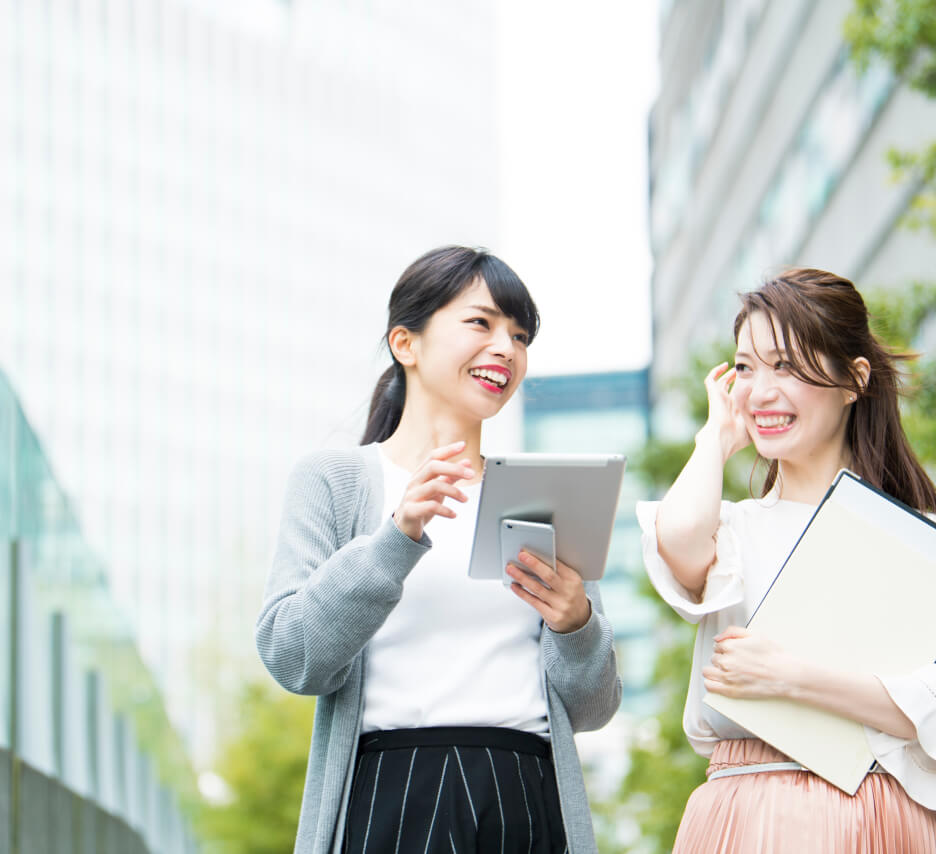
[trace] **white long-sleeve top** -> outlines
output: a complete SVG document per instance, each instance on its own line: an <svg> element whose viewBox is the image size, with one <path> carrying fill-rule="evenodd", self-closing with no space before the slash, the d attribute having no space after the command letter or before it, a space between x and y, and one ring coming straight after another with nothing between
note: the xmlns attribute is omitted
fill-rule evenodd
<svg viewBox="0 0 936 854"><path fill-rule="evenodd" d="M705 692L701 669L711 661L715 636L730 625L745 626L815 511L815 505L772 498L761 500L749 499L737 503L722 501L716 540L716 559L709 571L703 595L699 602L679 583L657 550L656 519L659 502L638 502L637 515L642 531L643 555L648 576L660 596L683 618L698 625L683 725L691 745L700 755L710 756L716 741L753 735L702 703ZM908 675L876 674L893 700L916 727L917 739L901 739L865 726L870 748L878 763L898 780L911 798L929 809L936 809L936 663L929 659L936 654L936 642L933 649L921 650L921 668Z"/></svg>

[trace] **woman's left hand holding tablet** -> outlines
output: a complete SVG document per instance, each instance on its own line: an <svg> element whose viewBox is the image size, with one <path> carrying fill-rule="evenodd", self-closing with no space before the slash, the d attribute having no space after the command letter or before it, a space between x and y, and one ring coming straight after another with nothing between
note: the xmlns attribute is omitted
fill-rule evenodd
<svg viewBox="0 0 936 854"><path fill-rule="evenodd" d="M519 561L526 569L521 569L511 564L506 570L509 576L515 579L510 588L513 593L536 609L552 631L565 634L581 629L588 621L591 615L591 605L586 595L581 577L575 570L557 560L555 569L528 552L521 551L518 557Z"/></svg>
<svg viewBox="0 0 936 854"><path fill-rule="evenodd" d="M421 540L426 524L437 515L454 519L456 515L454 510L444 504L445 498L450 497L463 503L468 500L466 495L454 485L456 481L474 478L474 473L468 460L450 462L451 458L464 450L466 442L461 441L435 449L414 474L408 485L399 505L393 514L394 522L400 530L417 543Z"/></svg>

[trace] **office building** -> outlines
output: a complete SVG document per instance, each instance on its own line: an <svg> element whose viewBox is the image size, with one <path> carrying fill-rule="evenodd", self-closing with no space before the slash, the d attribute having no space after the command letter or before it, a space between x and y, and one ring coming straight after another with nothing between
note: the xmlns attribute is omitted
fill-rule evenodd
<svg viewBox="0 0 936 854"><path fill-rule="evenodd" d="M257 668L252 633L289 467L315 446L355 443L382 360L378 350L390 288L406 264L431 246L451 242L496 245L498 208L493 120L493 4L423 3L389 4L264 0L235 4L197 0L0 0L0 362L72 503L90 547L107 567L115 601L129 616L144 659L158 676L171 715L199 762L206 763L247 668Z"/></svg>
<svg viewBox="0 0 936 854"><path fill-rule="evenodd" d="M649 402L648 370L532 377L524 382L524 449L530 452L638 454L648 436L650 407ZM650 602L637 591L644 576L639 529L634 511L635 502L647 496L639 478L625 470L607 565L601 583L602 602L614 629L624 690L623 708L632 714L648 709L651 671L655 652L651 635L654 613Z"/></svg>
<svg viewBox="0 0 936 854"><path fill-rule="evenodd" d="M889 148L918 148L934 139L936 103L900 84L884 66L873 64L861 75L849 60L842 27L853 0L792 0L783 3L764 0L665 0L661 3L660 92L650 118L650 216L653 256L654 398L663 401L667 378L685 371L687 351L714 338L729 342L739 291L753 289L770 272L788 264L819 267L851 278L860 288L901 285L915 278L931 278L936 265L936 244L926 232L911 232L899 224L916 184L893 182L885 156ZM676 423L660 416L659 426Z"/></svg>
<svg viewBox="0 0 936 854"><path fill-rule="evenodd" d="M70 504L2 371L0 371L0 817L0 852L21 852L108 851L192 854L197 849L190 825L195 778L178 738L167 720L160 692L136 648L130 623L112 601L101 563L85 542Z"/></svg>

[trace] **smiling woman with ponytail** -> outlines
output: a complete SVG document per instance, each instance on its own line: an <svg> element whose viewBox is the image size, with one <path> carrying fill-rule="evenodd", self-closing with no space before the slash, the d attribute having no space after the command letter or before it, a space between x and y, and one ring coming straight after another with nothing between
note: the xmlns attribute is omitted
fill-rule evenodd
<svg viewBox="0 0 936 854"><path fill-rule="evenodd" d="M256 629L258 649L271 674L289 691L319 696L296 848L298 854L483 851L559 854L597 852L573 732L601 727L616 711L620 698L611 627L603 615L597 586L560 562L556 570L521 552L529 576L512 566L507 572L525 582L507 587L468 579L467 571L482 476L481 435L482 421L498 413L526 376L527 350L539 329L538 311L523 282L503 261L484 251L450 245L425 254L406 269L391 293L385 339L393 362L376 384L360 449L316 453L299 463L290 479L279 540Z"/></svg>
<svg viewBox="0 0 936 854"><path fill-rule="evenodd" d="M406 372L394 354L389 340L393 330L399 327L417 336L423 332L437 311L447 305L473 283L483 280L489 297L500 312L510 318L524 330L527 337L525 347L531 344L540 327L538 311L526 288L514 271L498 258L485 252L458 246L450 246L434 250L416 260L402 274L391 294L388 307L388 321L384 340L390 350L392 365L381 375L373 394L367 423L361 445L384 441L392 435L398 426L406 398Z"/></svg>

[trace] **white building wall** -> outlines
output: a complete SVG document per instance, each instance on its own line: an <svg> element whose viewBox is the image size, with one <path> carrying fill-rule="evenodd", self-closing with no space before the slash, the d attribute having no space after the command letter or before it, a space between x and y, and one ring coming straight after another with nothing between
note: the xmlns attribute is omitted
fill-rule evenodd
<svg viewBox="0 0 936 854"><path fill-rule="evenodd" d="M492 4L255 0L264 25L255 32L223 4L177 0L0 0L0 319L0 359L82 520L86 537L109 567L115 599L133 614L142 653L162 681L171 715L200 759L206 759L222 713L208 698L235 691L256 661L252 633L289 467L302 453L317 446L356 442L382 357L377 353L390 289L403 268L426 249L449 241L498 247Z"/></svg>
<svg viewBox="0 0 936 854"><path fill-rule="evenodd" d="M664 22L661 43L661 93L651 118L651 220L654 224L654 387L662 400L666 378L684 371L689 349L717 338L729 342L738 291L754 288L769 271L791 264L823 267L854 279L860 287L904 282L913 277L931 277L936 265L936 244L898 227L908 199L908 188L892 183L884 156L890 146L914 148L931 139L936 122L936 104L894 83L885 68L873 67L861 81L847 60L842 34L844 19L853 6L849 0L816 3L809 0L683 0L674 4ZM733 58L722 93L707 114L703 97L719 66L708 57L719 57L728 38L726 21L746 16L748 24L732 42L743 54ZM684 164L682 138L695 146L695 157Z"/></svg>
<svg viewBox="0 0 936 854"><path fill-rule="evenodd" d="M826 210L815 226L800 253L803 259L822 258L829 269L854 278L859 285L892 285L905 284L914 278L931 279L936 275L936 243L931 236L910 233L907 229L898 227L898 220L907 210L908 196L914 185L894 181L885 156L890 148L916 148L936 133L936 102L906 88L897 87L868 134L850 167L847 180L843 181L830 199Z"/></svg>

